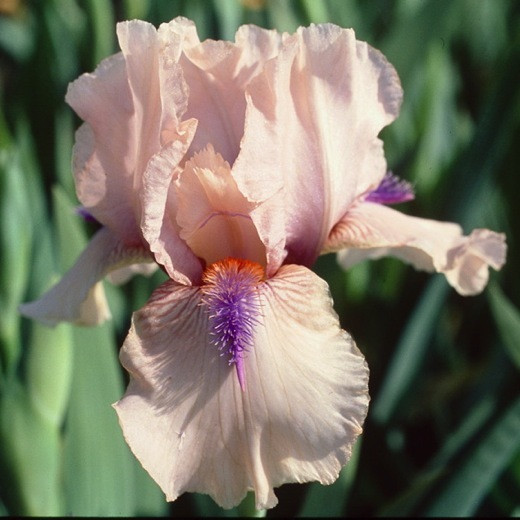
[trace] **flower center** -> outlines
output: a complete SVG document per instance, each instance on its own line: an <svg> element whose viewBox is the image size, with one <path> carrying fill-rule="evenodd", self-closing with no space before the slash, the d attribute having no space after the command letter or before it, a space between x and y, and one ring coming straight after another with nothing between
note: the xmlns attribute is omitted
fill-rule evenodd
<svg viewBox="0 0 520 520"><path fill-rule="evenodd" d="M212 264L203 273L202 282L203 302L207 307L210 320L210 332L213 337L212 342L223 354L229 355L229 364L235 364L237 374L241 388L245 391L245 372L243 356L253 345L254 337L254 325L258 323L259 307L256 287L266 278L263 268L257 263L246 260L230 257Z"/></svg>

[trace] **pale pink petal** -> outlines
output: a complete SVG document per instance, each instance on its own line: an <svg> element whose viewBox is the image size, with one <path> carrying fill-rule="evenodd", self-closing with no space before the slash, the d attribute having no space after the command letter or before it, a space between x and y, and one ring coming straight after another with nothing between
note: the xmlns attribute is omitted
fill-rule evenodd
<svg viewBox="0 0 520 520"><path fill-rule="evenodd" d="M98 325L108 320L112 317L105 294L103 283L100 281L95 284L89 291L86 298L82 301L76 314L77 317L66 321L73 321L76 325L91 326ZM63 320L58 317L57 321L42 321L45 323L52 326ZM36 316L30 316L33 317L39 318Z"/></svg>
<svg viewBox="0 0 520 520"><path fill-rule="evenodd" d="M198 288L181 286L171 281L157 289L148 304L134 315L132 327L121 351L121 361L132 377L126 394L115 406L126 439L134 453L165 493L168 500L174 500L185 491L207 493L222 507L228 508L238 504L250 488L255 491L257 508L271 508L277 503L273 488L288 482L318 481L331 484L350 457L352 444L361 432L368 404L366 363L348 334L340 329L325 282L303 267L284 265L275 278L260 285L258 291L260 310L253 347L244 356L246 387L242 391L235 369L211 342L208 317Z"/></svg>
<svg viewBox="0 0 520 520"><path fill-rule="evenodd" d="M235 42L208 40L196 45L185 45L184 54L180 61L190 92L186 117L196 118L200 123L189 154L202 150L210 142L217 152L221 154L231 165L237 156L244 129L244 117L246 104L244 91L247 85L260 70L266 61L277 54L282 37L275 31L252 26L241 26L237 32Z"/></svg>
<svg viewBox="0 0 520 520"><path fill-rule="evenodd" d="M343 267L347 268L362 260L390 255L410 263L419 269L443 273L451 285L462 295L477 294L483 290L488 280L488 265L497 270L501 268L505 261L506 252L505 235L482 229L475 230L468 236L464 236L459 225L409 216L377 203L365 202L354 205L344 218L333 230L322 252L339 251L338 260Z"/></svg>
<svg viewBox="0 0 520 520"><path fill-rule="evenodd" d="M111 229L127 242L140 240L141 201L139 197L142 186L142 175L150 158L164 146L178 137L177 127L187 104L187 89L182 77L182 70L177 62L183 42L182 36L175 37L169 34L167 39L151 25L140 21L132 21L118 24L117 32L122 52L103 61L92 74L85 74L69 85L66 100L85 122L77 134L74 156L74 166L77 193L81 202L96 219Z"/></svg>
<svg viewBox="0 0 520 520"><path fill-rule="evenodd" d="M75 176L77 196L85 208L100 222L117 232L120 237L134 240L140 236L132 187L132 167L130 163L130 142L128 136L131 131L130 120L132 111L131 98L126 81L124 61L120 54L102 61L94 74L81 76L78 80L70 84L66 99L81 117L89 122L82 125L76 133L76 141L73 153L73 168ZM107 136L111 136L109 146L107 146ZM79 105L80 100L85 107Z"/></svg>
<svg viewBox="0 0 520 520"><path fill-rule="evenodd" d="M111 283L115 285L121 285L127 282L135 275L142 275L148 277L154 274L157 270L159 265L151 260L148 262L134 264L117 269L107 274L106 279Z"/></svg>
<svg viewBox="0 0 520 520"><path fill-rule="evenodd" d="M402 93L396 72L381 54L363 42L356 41L353 31L326 24L300 29L295 35L285 38L279 54L265 64L263 73L252 80L246 91L247 105L245 128L241 151L233 168L233 173L242 192L250 201L269 203L259 207L253 217L263 241L279 245L285 238L288 261L311 266L335 223L342 217L354 199L367 190L376 188L387 170L381 142L377 136L380 130L397 117ZM268 251L278 263L283 255ZM270 273L279 267L270 265Z"/></svg>
<svg viewBox="0 0 520 520"><path fill-rule="evenodd" d="M176 217L181 236L197 256L204 259L208 265L221 259L228 257L247 259L256 262L265 267L265 250L250 216L253 205L245 199L238 189L231 173L229 164L209 144L206 149L198 153L186 164L177 181L177 192L178 206Z"/></svg>
<svg viewBox="0 0 520 520"><path fill-rule="evenodd" d="M501 269L506 259L506 252L507 248L504 234L497 233L484 229L474 229L468 237L461 237L448 253L448 269L444 272L448 281L461 295L471 295L480 293L486 287L489 277L489 266L496 270Z"/></svg>
<svg viewBox="0 0 520 520"><path fill-rule="evenodd" d="M40 321L48 325L54 325L62 321L67 321L82 325L96 325L108 319L110 315L101 285L97 283L110 271L132 263L139 263L150 258L144 250L137 248L129 248L116 238L108 228L102 228L93 237L74 265L67 271L56 285L47 292L38 300L20 305L20 312L26 316Z"/></svg>
<svg viewBox="0 0 520 520"><path fill-rule="evenodd" d="M201 273L201 264L189 247L179 236L180 229L176 221L177 202L175 198L175 190L172 180L180 169L178 165L184 155L195 132L197 125L196 120L188 120L178 125L178 138L151 158L143 175L143 189L142 196L143 216L141 222L142 233L158 263L164 266L166 271L171 278L185 284L190 284L200 279Z"/></svg>

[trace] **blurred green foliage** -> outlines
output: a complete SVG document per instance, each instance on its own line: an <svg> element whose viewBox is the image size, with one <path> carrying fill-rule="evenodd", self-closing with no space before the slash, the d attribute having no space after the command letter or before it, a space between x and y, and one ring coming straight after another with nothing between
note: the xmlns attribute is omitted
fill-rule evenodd
<svg viewBox="0 0 520 520"><path fill-rule="evenodd" d="M130 454L110 405L124 393L124 376L117 362L117 351L128 328L130 312L143 304L159 279L138 277L122 289L106 285L114 321L94 329L75 328L66 324L50 329L20 317L16 306L43 293L75 259L91 232L86 224L70 217L76 202L70 164L74 130L79 122L63 101L67 84L82 72L92 70L102 58L116 51L115 22L135 17L159 24L181 14L195 20L201 37L232 39L236 28L245 22L286 31L311 23L331 22L356 29L357 37L380 49L397 68L406 94L400 118L382 133L390 168L415 184L417 198L404 209L419 216L460 222L467 230L484 226L508 234L508 262L500 273L492 273L489 290L474 298L459 297L441 277L418 273L390 258L359 265L345 273L337 267L333 256L321 257L315 270L329 282L342 325L353 335L371 367L372 406L354 456L334 485L285 485L277 491L281 503L268 516L319 516L518 515L520 510L520 279L515 273L520 258L516 239L520 220L518 184L520 108L520 3L513 0L249 0L2 0L0 10L0 514L33 515L135 516L240 515L250 506L223 512L206 495L185 495L171 505Z"/></svg>

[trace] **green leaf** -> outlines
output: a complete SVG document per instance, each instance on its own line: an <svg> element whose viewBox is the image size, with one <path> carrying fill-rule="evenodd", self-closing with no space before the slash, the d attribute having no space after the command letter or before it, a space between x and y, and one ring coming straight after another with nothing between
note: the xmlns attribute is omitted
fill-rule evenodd
<svg viewBox="0 0 520 520"><path fill-rule="evenodd" d="M55 213L55 217L59 240L59 257L62 272L70 268L76 260L87 244L87 239L82 219L76 214L74 205L70 200L62 187L57 184L53 189L53 197Z"/></svg>
<svg viewBox="0 0 520 520"><path fill-rule="evenodd" d="M61 324L53 329L33 321L31 339L27 355L26 368L27 389L35 409L52 425L59 431L62 424L69 397L72 373L72 333L70 324Z"/></svg>
<svg viewBox="0 0 520 520"><path fill-rule="evenodd" d="M255 492L249 491L243 501L235 508L238 513L238 516L242 517L251 518L265 518L267 511L264 509L257 510L255 504Z"/></svg>
<svg viewBox="0 0 520 520"><path fill-rule="evenodd" d="M20 318L18 307L25 291L27 280L29 276L31 259L30 250L32 234L30 220L26 217L31 214L26 192L26 176L20 166L19 155L14 149L1 149L0 154L0 250L2 261L0 269L0 285L2 289L0 296L0 302L2 310L0 314L0 364L4 372L10 371L15 365L20 353L20 344L18 336L18 329Z"/></svg>
<svg viewBox="0 0 520 520"><path fill-rule="evenodd" d="M164 516L168 515L169 503L166 501L164 493L136 459L132 457L133 461L135 484L134 490L138 490L138 499L136 502L134 514L141 517Z"/></svg>
<svg viewBox="0 0 520 520"><path fill-rule="evenodd" d="M130 516L134 514L139 497L134 485L134 470L130 451L124 441L115 412L110 405L121 397L123 392L122 376L117 360L114 342L114 332L109 322L94 328L74 327L74 364L69 409L65 425L64 442L64 477L67 514L74 516Z"/></svg>
<svg viewBox="0 0 520 520"><path fill-rule="evenodd" d="M79 57L79 50L76 41L80 35L83 36L83 30L85 19L84 14L79 8L76 2L68 0L49 0L40 4L42 20L38 20L45 32L46 44L50 45L44 49L52 62L45 64L46 71L55 82L54 92L65 87L78 73Z"/></svg>
<svg viewBox="0 0 520 520"><path fill-rule="evenodd" d="M209 495L197 493L192 494L194 500L196 509L196 515L202 517L228 517L233 518L239 516L238 509L237 507L229 509L223 509L219 506L216 503Z"/></svg>
<svg viewBox="0 0 520 520"><path fill-rule="evenodd" d="M301 0L302 6L306 13L309 20L313 23L325 23L330 21L330 14L328 10L327 2L323 1L319 2L312 0Z"/></svg>
<svg viewBox="0 0 520 520"><path fill-rule="evenodd" d="M57 110L55 116L56 139L55 140L56 174L57 180L68 195L72 200L76 200L74 181L71 165L72 163L72 153L74 142L74 131L73 112L68 106L62 106L61 109Z"/></svg>
<svg viewBox="0 0 520 520"><path fill-rule="evenodd" d="M219 23L219 37L226 40L234 41L235 33L241 23L243 15L243 8L241 4L235 0L213 0L213 8Z"/></svg>
<svg viewBox="0 0 520 520"><path fill-rule="evenodd" d="M25 61L32 52L34 44L34 32L32 27L26 20L22 21L12 17L1 16L0 19L0 48L15 60L21 62Z"/></svg>
<svg viewBox="0 0 520 520"><path fill-rule="evenodd" d="M436 276L429 283L407 324L398 344L380 391L376 398L372 408L372 417L376 422L383 423L388 422L395 412L402 398L410 388L414 378L418 376L430 341L437 325L438 317L445 300L449 287L445 280L440 276Z"/></svg>
<svg viewBox="0 0 520 520"><path fill-rule="evenodd" d="M503 293L498 285L495 283L489 286L487 293L493 315L504 346L513 363L520 369L520 310L512 304L508 298Z"/></svg>
<svg viewBox="0 0 520 520"><path fill-rule="evenodd" d="M149 18L148 14L150 10L150 0L123 0L123 7L124 19L129 20L135 19L146 20Z"/></svg>
<svg viewBox="0 0 520 520"><path fill-rule="evenodd" d="M91 25L92 35L92 46L91 50L92 66L95 67L101 60L114 53L115 23L113 9L113 3L108 0L91 0L85 4L87 15Z"/></svg>
<svg viewBox="0 0 520 520"><path fill-rule="evenodd" d="M205 0L189 0L183 4L183 15L195 22L198 34L201 40L214 36L213 29L213 20L212 20L214 13L210 3ZM170 3L164 2L158 6L164 6L161 14L165 15L165 9L167 5L170 12L175 5L174 1ZM170 13L168 13L168 17L162 20L165 21L170 21Z"/></svg>
<svg viewBox="0 0 520 520"><path fill-rule="evenodd" d="M444 49L445 43L441 41L429 45L428 54L422 67L417 67L414 73L414 81L421 84L417 101L417 113L418 125L413 135L422 135L421 139L415 144L415 157L411 169L410 178L414 179L423 194L431 192L439 182L440 175L451 162L456 152L460 149L461 145L467 143L470 134L471 124L464 114L456 110L458 84L456 79L457 73Z"/></svg>
<svg viewBox="0 0 520 520"><path fill-rule="evenodd" d="M3 394L0 404L0 453L1 469L0 474L1 484L0 493L11 514L37 516L61 516L63 512L63 501L60 482L60 462L61 450L59 430L34 409L32 401L18 380L12 379Z"/></svg>
<svg viewBox="0 0 520 520"><path fill-rule="evenodd" d="M455 474L426 511L426 516L470 516L474 515L480 504L503 471L512 460L520 448L520 398L518 398L476 447L467 459L465 463Z"/></svg>
<svg viewBox="0 0 520 520"><path fill-rule="evenodd" d="M461 423L457 428L446 440L438 452L429 463L426 469L415 475L408 488L399 496L388 505L378 512L378 516L393 517L413 516L419 504L434 493L439 482L445 475L446 467L457 454L459 454L490 418L496 407L496 400L489 395L470 409L467 416L462 419Z"/></svg>
<svg viewBox="0 0 520 520"><path fill-rule="evenodd" d="M266 7L270 22L270 27L275 28L279 31L285 31L291 33L295 32L301 22L291 4L288 0L278 0L275 2L267 2Z"/></svg>

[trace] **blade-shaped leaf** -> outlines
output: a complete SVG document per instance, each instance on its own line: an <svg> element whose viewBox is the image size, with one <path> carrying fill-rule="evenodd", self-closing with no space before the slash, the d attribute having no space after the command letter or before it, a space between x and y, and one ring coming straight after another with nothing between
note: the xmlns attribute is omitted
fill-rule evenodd
<svg viewBox="0 0 520 520"><path fill-rule="evenodd" d="M63 514L63 501L60 477L60 458L61 450L59 430L43 416L36 411L28 394L18 380L12 379L4 390L0 404L0 462L1 496L12 515L59 516Z"/></svg>
<svg viewBox="0 0 520 520"><path fill-rule="evenodd" d="M466 461L455 474L426 511L426 516L472 516L477 510L479 505L503 471L512 460L520 448L520 398L518 398L498 421L492 429L475 448Z"/></svg>
<svg viewBox="0 0 520 520"><path fill-rule="evenodd" d="M372 409L372 416L375 421L385 424L390 419L401 399L418 373L423 361L429 342L437 324L438 315L444 303L449 287L445 280L438 276L431 280L421 299L409 320L400 340L384 381Z"/></svg>
<svg viewBox="0 0 520 520"><path fill-rule="evenodd" d="M122 377L117 361L114 340L114 333L110 323L106 323L102 326L91 328L74 327L74 360L73 377L68 416L65 424L64 475L67 514L78 516L130 516L134 514L137 501L139 497L134 487L134 474L130 452L123 439L116 416L111 404L120 398L123 392Z"/></svg>
<svg viewBox="0 0 520 520"><path fill-rule="evenodd" d="M515 365L520 369L520 312L518 308L514 306L501 290L498 285L494 284L489 287L487 294L493 315L504 346Z"/></svg>

